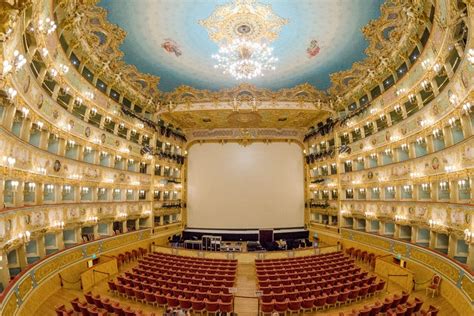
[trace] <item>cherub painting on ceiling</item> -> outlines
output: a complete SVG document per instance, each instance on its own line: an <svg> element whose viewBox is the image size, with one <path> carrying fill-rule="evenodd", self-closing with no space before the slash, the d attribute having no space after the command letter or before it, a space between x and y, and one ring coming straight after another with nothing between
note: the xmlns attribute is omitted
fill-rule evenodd
<svg viewBox="0 0 474 316"><path fill-rule="evenodd" d="M313 39L314 40L311 40L310 44L306 50L307 54L310 59L318 55L320 51L320 47L318 43L318 41Z"/></svg>
<svg viewBox="0 0 474 316"><path fill-rule="evenodd" d="M169 38L166 38L162 44L161 47L167 52L171 54L174 53L176 57L182 56L181 55L182 53L177 43L173 40Z"/></svg>

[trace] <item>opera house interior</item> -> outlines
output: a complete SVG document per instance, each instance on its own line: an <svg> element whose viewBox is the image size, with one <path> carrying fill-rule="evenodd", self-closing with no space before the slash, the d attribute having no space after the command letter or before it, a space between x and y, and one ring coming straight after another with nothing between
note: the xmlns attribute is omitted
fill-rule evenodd
<svg viewBox="0 0 474 316"><path fill-rule="evenodd" d="M150 316L221 315L312 315L361 316L474 315L474 0L0 0L0 315Z"/></svg>

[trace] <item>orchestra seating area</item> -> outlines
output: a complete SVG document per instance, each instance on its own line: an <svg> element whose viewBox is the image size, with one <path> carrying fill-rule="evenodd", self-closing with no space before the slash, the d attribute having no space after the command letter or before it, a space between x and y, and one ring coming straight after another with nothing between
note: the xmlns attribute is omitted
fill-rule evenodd
<svg viewBox="0 0 474 316"><path fill-rule="evenodd" d="M364 305L363 308L356 310L355 309L348 313L339 312L339 316L374 316L378 315L397 316L409 316L413 315L432 316L436 316L440 310L431 304L427 309L422 309L423 302L420 298L416 297L411 301L409 301L409 294L403 291L401 295L395 294L392 296L386 297L383 302L377 301L371 305Z"/></svg>
<svg viewBox="0 0 474 316"><path fill-rule="evenodd" d="M233 308L233 294L228 290L234 286L237 269L237 260L227 260L195 258L159 253L151 253L138 260L138 266L117 277L115 281L108 281L109 289L115 294L132 300L163 307L179 307L186 310L214 312L218 311L225 312L231 312Z"/></svg>
<svg viewBox="0 0 474 316"><path fill-rule="evenodd" d="M310 312L351 303L382 292L385 286L385 280L377 280L376 276L372 276L367 272L356 266L354 259L347 256L342 252L294 258L259 260L255 261L258 287L262 294L260 298L261 302L261 313L270 315L274 312Z"/></svg>

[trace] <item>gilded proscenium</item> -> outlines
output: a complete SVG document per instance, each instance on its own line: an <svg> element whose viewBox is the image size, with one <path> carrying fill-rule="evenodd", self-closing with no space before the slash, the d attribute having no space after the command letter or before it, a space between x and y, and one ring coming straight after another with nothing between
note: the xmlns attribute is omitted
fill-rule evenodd
<svg viewBox="0 0 474 316"><path fill-rule="evenodd" d="M303 109L299 110L278 110L274 109L270 110L260 110L257 112L247 111L234 111L230 109L220 109L218 110L186 111L178 111L170 113L165 113L161 116L166 119L172 119L177 122L186 133L190 130L201 129L234 128L247 128L251 127L258 128L282 128L305 129L325 113L317 110L307 110Z"/></svg>
<svg viewBox="0 0 474 316"><path fill-rule="evenodd" d="M218 43L230 43L236 38L242 37L248 40L258 42L271 42L278 38L281 27L287 24L288 20L280 17L274 13L270 5L259 4L254 0L236 0L232 3L217 6L211 16L204 20L200 20L198 23L208 30L210 39Z"/></svg>

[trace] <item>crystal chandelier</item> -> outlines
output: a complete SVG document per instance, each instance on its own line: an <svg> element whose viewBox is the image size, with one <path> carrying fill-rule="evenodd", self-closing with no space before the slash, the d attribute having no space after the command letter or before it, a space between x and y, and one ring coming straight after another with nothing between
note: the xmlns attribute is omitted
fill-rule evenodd
<svg viewBox="0 0 474 316"><path fill-rule="evenodd" d="M264 76L264 70L275 70L275 63L279 60L272 55L273 48L263 43L249 41L241 38L237 38L228 45L221 46L217 54L212 55L212 58L218 62L214 67L222 70L224 74L231 74L236 80L248 79L252 79L260 76Z"/></svg>
<svg viewBox="0 0 474 316"><path fill-rule="evenodd" d="M229 74L237 80L246 80L258 77L264 76L265 71L275 70L275 65L278 60L273 54L273 48L269 45L278 38L281 27L287 24L288 20L280 17L272 10L271 5L258 3L256 0L233 0L232 2L222 5L218 5L212 14L206 19L198 22L207 29L211 40L215 42L219 47L218 52L211 57L216 61L214 68L221 70L225 74Z"/></svg>

